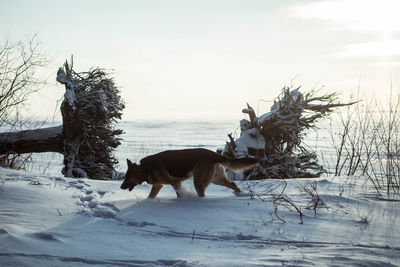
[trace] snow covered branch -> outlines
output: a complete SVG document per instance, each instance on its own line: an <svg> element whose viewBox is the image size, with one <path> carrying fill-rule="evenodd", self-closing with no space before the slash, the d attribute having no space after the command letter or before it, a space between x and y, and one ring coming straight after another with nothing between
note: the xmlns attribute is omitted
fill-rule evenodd
<svg viewBox="0 0 400 267"><path fill-rule="evenodd" d="M240 120L241 136L235 140L231 137L225 148L223 154L232 157L254 157L259 160L259 164L250 171L246 173L242 179L288 178L299 177L319 177L324 171L322 166L318 164L315 152L309 151L303 143L303 139L306 130L315 127L314 123L319 119L322 118L332 112L334 108L351 105L357 102L345 103L338 103L336 94L331 94L315 97L313 91L305 94L300 92L300 88L292 89L288 87L284 87L280 96L274 102L270 111L258 117L256 115L253 108L248 104L242 112L249 115L249 120Z"/></svg>

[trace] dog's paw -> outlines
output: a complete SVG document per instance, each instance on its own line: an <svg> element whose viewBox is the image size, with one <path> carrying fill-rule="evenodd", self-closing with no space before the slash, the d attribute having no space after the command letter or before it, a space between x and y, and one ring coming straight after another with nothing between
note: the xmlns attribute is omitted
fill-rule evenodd
<svg viewBox="0 0 400 267"><path fill-rule="evenodd" d="M249 197L250 195L250 193L241 191L239 192L234 191L233 193L235 193L233 194L239 197Z"/></svg>

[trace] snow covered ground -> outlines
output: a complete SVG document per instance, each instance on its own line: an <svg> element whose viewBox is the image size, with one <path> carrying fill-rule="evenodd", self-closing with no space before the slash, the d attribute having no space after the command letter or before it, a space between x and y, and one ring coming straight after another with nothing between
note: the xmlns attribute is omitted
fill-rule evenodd
<svg viewBox="0 0 400 267"><path fill-rule="evenodd" d="M184 199L177 199L173 189L166 186L155 200L145 199L151 187L147 185L137 186L132 192L124 191L119 188L121 181L98 181L86 179L73 179L55 175L47 176L0 168L0 266L94 266L98 265L115 266L261 266L265 265L324 266L400 266L400 202L398 198L378 197L371 188L348 177L322 178L316 180L319 195L326 205L319 207L315 219L313 210L305 209L309 201L309 195L299 192L298 185L310 183L307 179L288 180L286 193L301 208L305 215L301 224L297 213L278 205L279 216L284 219L285 224L275 216L274 207L268 195L268 190L279 184L278 180L239 184L244 190L251 188L259 197L252 198L251 193L235 196L226 188L211 185L206 192L206 198L200 199L195 196L191 180L185 184L186 191Z"/></svg>

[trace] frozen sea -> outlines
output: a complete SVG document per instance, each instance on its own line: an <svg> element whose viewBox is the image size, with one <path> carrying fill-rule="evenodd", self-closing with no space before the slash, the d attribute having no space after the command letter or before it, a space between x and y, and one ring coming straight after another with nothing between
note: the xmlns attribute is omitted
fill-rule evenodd
<svg viewBox="0 0 400 267"><path fill-rule="evenodd" d="M231 133L235 137L240 137L240 132L239 121L217 121L213 122L199 121L190 122L188 121L156 121L146 122L122 122L118 124L117 128L124 130L122 137L121 145L116 149L115 154L120 164L117 168L118 171L125 171L125 164L127 158L135 162L146 156L166 150L173 149L198 148L206 148L215 151L219 148L223 148L229 139L227 135ZM27 171L37 174L59 175L61 171L63 156L57 153L42 153L32 155L32 163L27 166ZM333 148L331 144L329 135L326 130L321 130L317 131L309 131L305 139L309 147L318 151L318 154L324 155L324 159L329 159L333 157ZM51 126L59 125L60 123L47 124Z"/></svg>
<svg viewBox="0 0 400 267"><path fill-rule="evenodd" d="M120 136L123 139L120 146L116 149L115 154L121 165L116 168L120 171L125 171L125 165L127 157L132 161L138 161L144 157L164 150L173 149L196 148L196 147L207 148L215 151L218 147L224 147L225 143L228 139L227 134L231 133L240 135L239 122L165 122L122 122L118 124L117 128L124 130L124 134ZM33 173L40 174L44 174L59 175L61 170L63 157L57 153L42 153L32 155L33 162L27 166L27 170ZM54 123L50 126L58 125L58 123Z"/></svg>

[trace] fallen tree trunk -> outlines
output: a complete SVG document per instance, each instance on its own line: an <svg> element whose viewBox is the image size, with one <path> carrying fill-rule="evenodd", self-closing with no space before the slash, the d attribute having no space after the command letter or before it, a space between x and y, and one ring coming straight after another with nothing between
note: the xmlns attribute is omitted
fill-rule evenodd
<svg viewBox="0 0 400 267"><path fill-rule="evenodd" d="M75 161L78 155L80 146L83 138L83 125L80 125L79 111L76 105L76 98L75 89L82 85L76 80L72 76L72 66L70 67L66 61L65 66L65 72L63 68L59 69L56 80L65 86L66 91L64 95L64 99L61 105L61 110L63 121L63 137L65 138L64 157L64 165L63 174L67 177L74 177L73 169L79 170L79 173L83 171L75 167ZM85 171L83 176L87 176Z"/></svg>
<svg viewBox="0 0 400 267"><path fill-rule="evenodd" d="M62 125L58 126L32 130L28 130L17 132L10 132L0 133L0 154L9 154L11 153L16 154L31 153L50 152L54 152L63 153L64 148L63 147Z"/></svg>

